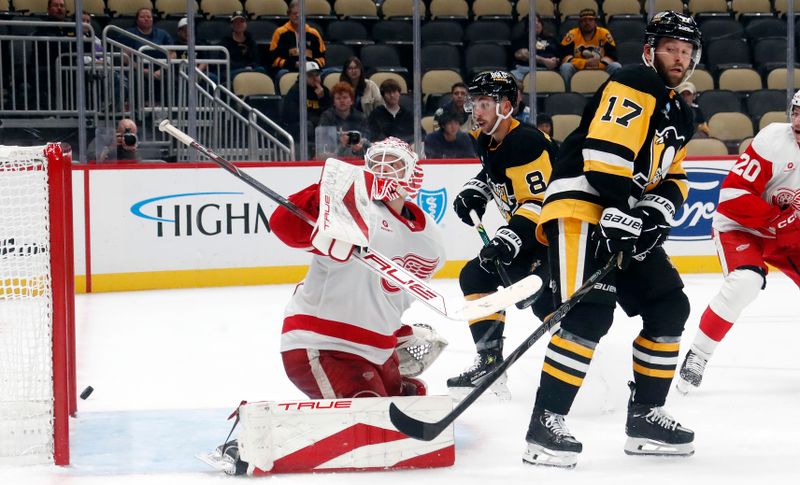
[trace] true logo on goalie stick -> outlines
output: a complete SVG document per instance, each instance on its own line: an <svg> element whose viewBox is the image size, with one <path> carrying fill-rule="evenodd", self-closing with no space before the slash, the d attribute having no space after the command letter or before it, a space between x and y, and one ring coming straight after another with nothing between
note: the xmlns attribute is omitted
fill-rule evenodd
<svg viewBox="0 0 800 485"><path fill-rule="evenodd" d="M404 274L383 258L374 253L369 253L363 256L363 260L380 269L380 271L387 276L381 281L387 291L400 291L393 285L398 285L406 288L424 300L433 300L438 298L438 295L428 290ZM392 286L389 288L385 287L391 281Z"/></svg>

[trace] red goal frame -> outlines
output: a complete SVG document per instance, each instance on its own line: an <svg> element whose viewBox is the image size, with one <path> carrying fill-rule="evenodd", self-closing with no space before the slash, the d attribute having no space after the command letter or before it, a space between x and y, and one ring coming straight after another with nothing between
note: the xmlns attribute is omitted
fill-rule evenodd
<svg viewBox="0 0 800 485"><path fill-rule="evenodd" d="M74 278L71 157L70 153L64 154L59 144L50 144L44 149L47 159L50 229L50 252L52 295L52 338L54 417L53 429L54 439L54 461L56 465L68 465L70 461L69 432L69 418L77 413L76 382Z"/></svg>

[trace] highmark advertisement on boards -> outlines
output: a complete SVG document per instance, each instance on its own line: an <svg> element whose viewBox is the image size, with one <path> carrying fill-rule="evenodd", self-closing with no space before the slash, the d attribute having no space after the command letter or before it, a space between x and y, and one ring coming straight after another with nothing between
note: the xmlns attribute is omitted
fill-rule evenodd
<svg viewBox="0 0 800 485"><path fill-rule="evenodd" d="M98 291L242 284L293 283L303 278L310 255L304 251L285 247L268 229L268 219L277 204L227 172L213 167L124 167L96 170L84 168L87 177L73 176L75 220L75 257L79 291ZM716 208L720 185L733 161L732 157L724 160L697 160L684 162L690 181L690 196L676 215L675 226L665 247L680 270L686 272L719 271L711 235L711 221ZM456 277L462 264L476 255L482 244L474 228L464 224L452 213L452 202L465 181L477 174L480 168L478 163L424 162L426 180L415 200L443 230L448 262L436 277ZM247 173L283 196L287 196L320 179L320 165L306 163L293 165L264 163L244 168ZM503 223L491 201L484 220L490 234Z"/></svg>

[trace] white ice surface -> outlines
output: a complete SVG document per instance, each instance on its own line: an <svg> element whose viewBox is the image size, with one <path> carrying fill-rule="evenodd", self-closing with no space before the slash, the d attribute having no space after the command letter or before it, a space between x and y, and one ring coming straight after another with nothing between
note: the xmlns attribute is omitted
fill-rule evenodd
<svg viewBox="0 0 800 485"><path fill-rule="evenodd" d="M456 464L451 468L392 472L285 475L251 479L287 484L407 484L414 479L426 484L484 485L489 484L705 484L800 483L800 413L800 366L796 351L800 337L798 288L782 274L768 277L767 290L750 306L715 354L700 390L685 397L672 390L666 409L696 433L696 454L689 458L646 458L623 454L625 410L631 369L631 343L641 326L618 310L614 326L598 347L590 372L568 419L569 428L585 444L576 470L558 470L522 465L524 438L546 344L541 340L508 371L513 400L501 401L487 393L456 421ZM79 405L79 416L71 421L72 465L68 467L0 467L1 485L172 484L233 483L234 478L213 471L193 456L222 442L230 428L226 418L240 401L303 398L284 375L277 349L283 309L293 286L268 286L80 295L77 300L78 390L93 385L95 392ZM424 376L432 394L446 393L444 381L470 364L475 352L467 327L441 318L417 305L410 310L406 320L431 322L451 343L439 360ZM682 347L683 355L694 335L701 314L722 280L720 275L686 275L685 280L692 307ZM511 310L506 328L506 354L539 324L530 313ZM460 298L456 281L438 280L433 284L456 302Z"/></svg>

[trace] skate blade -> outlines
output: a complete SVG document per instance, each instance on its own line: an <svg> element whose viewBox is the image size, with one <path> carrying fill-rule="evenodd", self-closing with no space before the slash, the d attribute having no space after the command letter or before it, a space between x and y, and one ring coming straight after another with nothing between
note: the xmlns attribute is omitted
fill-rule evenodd
<svg viewBox="0 0 800 485"><path fill-rule="evenodd" d="M692 389L696 389L698 387L685 380L681 378L679 378L676 383L676 390L683 395L687 395Z"/></svg>
<svg viewBox="0 0 800 485"><path fill-rule="evenodd" d="M628 437L624 450L626 454L631 455L656 456L689 456L693 455L695 451L693 443L675 444L670 444L644 438L640 438Z"/></svg>
<svg viewBox="0 0 800 485"><path fill-rule="evenodd" d="M509 388L506 383L507 379L505 375L502 376L490 386L489 390L500 400L510 400L512 396ZM469 386L467 387L448 387L449 395L454 402L458 402L464 399L470 392L474 390L474 386Z"/></svg>
<svg viewBox="0 0 800 485"><path fill-rule="evenodd" d="M524 463L536 466L544 466L558 468L571 469L576 466L578 453L572 452L550 450L537 444L528 443L528 447L523 456L522 461Z"/></svg>
<svg viewBox="0 0 800 485"><path fill-rule="evenodd" d="M221 455L217 450L205 453L199 453L194 456L200 460L217 470L225 473L229 475L235 475L235 464Z"/></svg>

